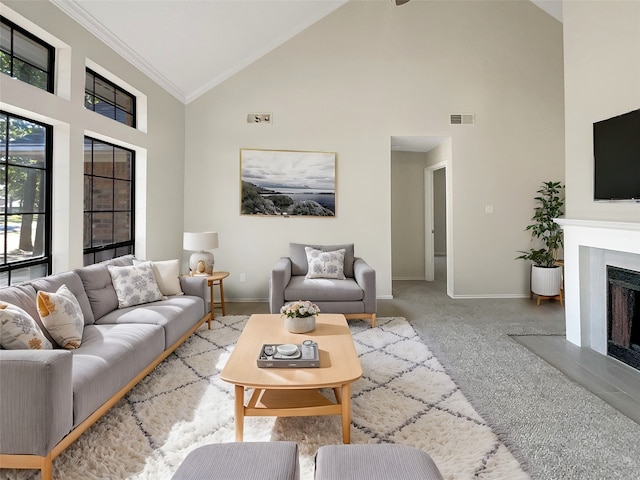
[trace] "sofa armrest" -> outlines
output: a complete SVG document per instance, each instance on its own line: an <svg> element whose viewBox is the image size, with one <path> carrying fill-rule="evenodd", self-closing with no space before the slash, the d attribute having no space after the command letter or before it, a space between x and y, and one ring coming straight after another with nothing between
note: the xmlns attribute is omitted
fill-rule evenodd
<svg viewBox="0 0 640 480"><path fill-rule="evenodd" d="M279 313L281 308L284 304L284 291L291 279L291 273L292 263L290 257L281 257L272 270L269 285L269 295L270 313Z"/></svg>
<svg viewBox="0 0 640 480"><path fill-rule="evenodd" d="M354 277L359 286L363 289L364 293L363 300L365 311L365 313L377 313L376 271L371 267L361 258L356 257L354 263Z"/></svg>
<svg viewBox="0 0 640 480"><path fill-rule="evenodd" d="M197 296L202 298L204 302L204 306L205 314L209 312L210 308L210 299L209 301L210 291L208 285L206 276L181 276L180 279L181 289L185 295Z"/></svg>
<svg viewBox="0 0 640 480"><path fill-rule="evenodd" d="M30 454L44 456L73 428L72 353L66 350L57 349L53 350L0 350L0 404L3 413L0 417L0 454Z"/></svg>

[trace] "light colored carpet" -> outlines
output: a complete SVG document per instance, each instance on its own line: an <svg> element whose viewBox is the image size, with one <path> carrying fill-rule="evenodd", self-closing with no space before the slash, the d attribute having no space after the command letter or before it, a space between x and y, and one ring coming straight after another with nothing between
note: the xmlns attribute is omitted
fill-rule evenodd
<svg viewBox="0 0 640 480"><path fill-rule="evenodd" d="M212 330L202 328L153 372L54 462L54 478L59 479L169 479L189 451L204 444L234 441L233 387L219 379L219 374L246 321L246 316L217 317ZM516 460L492 429L472 407L437 359L404 318L378 318L378 328L371 329L366 322L349 322L363 370L363 377L352 386L352 443L392 442L417 446L430 454L446 479L529 479ZM313 456L321 445L342 443L339 417L245 418L245 441L294 440L300 446L302 479L313 479ZM16 478L13 472L5 471L7 478ZM22 471L17 478L26 478Z"/></svg>

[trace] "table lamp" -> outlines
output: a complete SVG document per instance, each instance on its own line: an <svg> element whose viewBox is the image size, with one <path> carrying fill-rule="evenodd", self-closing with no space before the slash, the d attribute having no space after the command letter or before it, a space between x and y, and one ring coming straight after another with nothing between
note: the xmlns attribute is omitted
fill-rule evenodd
<svg viewBox="0 0 640 480"><path fill-rule="evenodd" d="M213 274L214 256L209 250L218 248L218 232L202 232L198 233L184 232L183 239L183 249L190 251L194 251L189 260L189 267L192 275L198 275L207 276Z"/></svg>

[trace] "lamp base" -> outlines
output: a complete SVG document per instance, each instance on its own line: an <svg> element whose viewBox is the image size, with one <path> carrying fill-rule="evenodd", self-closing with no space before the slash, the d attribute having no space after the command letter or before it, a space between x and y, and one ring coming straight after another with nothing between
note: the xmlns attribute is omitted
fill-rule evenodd
<svg viewBox="0 0 640 480"><path fill-rule="evenodd" d="M214 261L214 256L211 252L203 251L198 252L194 253L190 256L189 264L191 275L198 276L208 276L213 273Z"/></svg>

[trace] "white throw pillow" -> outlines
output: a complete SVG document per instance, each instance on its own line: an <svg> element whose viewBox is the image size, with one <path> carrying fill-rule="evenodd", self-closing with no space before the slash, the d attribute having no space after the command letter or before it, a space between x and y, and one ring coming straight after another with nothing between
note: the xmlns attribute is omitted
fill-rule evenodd
<svg viewBox="0 0 640 480"><path fill-rule="evenodd" d="M178 259L173 260L155 261L151 261L151 266L158 286L162 294L166 296L181 295L183 294L179 278L180 274L180 264ZM145 262L138 260L134 260L134 265L136 265Z"/></svg>
<svg viewBox="0 0 640 480"><path fill-rule="evenodd" d="M163 295L159 288L150 262L144 262L135 265L127 266L118 266L108 265L108 269L111 276L113 285L119 302L118 308L123 308L156 301L163 299Z"/></svg>
<svg viewBox="0 0 640 480"><path fill-rule="evenodd" d="M334 251L326 252L309 247L305 247L307 259L308 267L307 279L320 278L327 278L345 280L344 269L344 265L345 249L341 249Z"/></svg>
<svg viewBox="0 0 640 480"><path fill-rule="evenodd" d="M81 343L84 326L84 317L80 306L74 294L64 284L54 293L39 291L37 294L37 306L38 312L44 326L57 344L66 349L75 349L79 347Z"/></svg>
<svg viewBox="0 0 640 480"><path fill-rule="evenodd" d="M3 348L8 350L21 349L52 349L53 347L51 343L45 336L37 323L26 311L17 306L0 301L0 344Z"/></svg>

